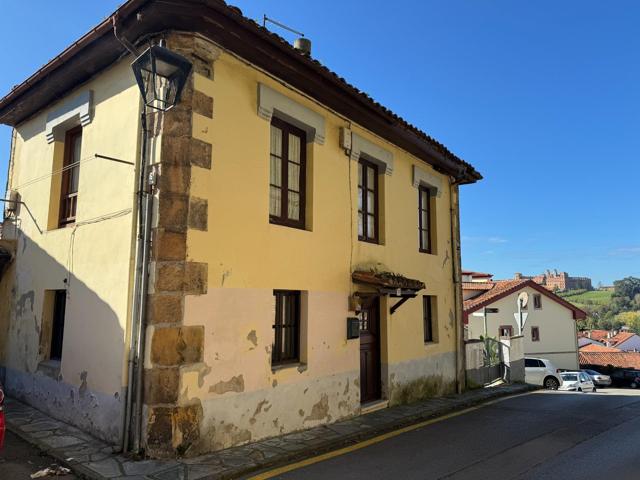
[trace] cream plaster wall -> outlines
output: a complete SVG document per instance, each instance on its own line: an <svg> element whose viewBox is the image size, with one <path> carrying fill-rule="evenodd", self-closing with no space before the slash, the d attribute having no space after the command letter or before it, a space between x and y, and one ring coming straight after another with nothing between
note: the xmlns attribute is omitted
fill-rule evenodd
<svg viewBox="0 0 640 480"><path fill-rule="evenodd" d="M44 233L40 233L24 207L20 209L18 224L18 244L9 334L5 340L5 365L7 369L7 386L10 392L59 417L88 428L104 438L116 441L119 432L129 305L136 173L134 166L93 158L96 153L136 163L138 156L139 118L140 107L139 94L128 61L124 60L75 90L55 104L17 127L17 137L10 189L17 189ZM54 157L59 156L63 148L61 142L47 143L45 135L46 116L69 99L88 90L93 90L94 113L92 122L83 128L76 226L48 229L50 204L52 194ZM45 290L68 288L62 359L58 379L47 378L38 366L46 355L39 351L43 299Z"/></svg>
<svg viewBox="0 0 640 480"><path fill-rule="evenodd" d="M214 64L214 81L195 75L194 87L214 99L213 120L194 113L193 136L214 145L211 171L193 166L190 195L208 200L209 216L208 231L188 230L188 260L208 263L208 294L185 297L185 325L205 325L205 365L182 378L183 402L202 401L204 416L201 438L218 447L313 425L306 417L313 409L323 421L330 421L359 412L359 340L346 340L349 294L366 288L351 283L351 272L358 268L387 270L425 281L427 287L421 294L437 295L437 343L424 345L421 296L406 302L392 317L387 310L397 299L382 302L382 360L384 397L394 399L393 389L406 389L397 399L413 397L413 392L438 393L452 390L455 380L455 318L450 231L449 179L418 159L332 113L224 52ZM259 81L325 117L325 144L308 143L308 225L306 231L269 224L268 210L269 146L269 122L257 115L257 89ZM383 207L384 245L374 245L357 241L357 166L339 146L339 128L349 126L362 137L394 153L393 175L380 175ZM302 340L308 351L304 366L272 371L269 363L273 332L273 289L292 289L307 292L308 329ZM435 200L437 240L435 256L418 252L418 192L412 184L413 164L442 179L442 195ZM438 384L436 388L411 382L428 377ZM273 407L267 412L259 408L266 400Z"/></svg>
<svg viewBox="0 0 640 480"><path fill-rule="evenodd" d="M518 329L513 313L517 312L517 296L521 291L525 291L529 294L528 316L523 333L525 355L547 358L555 363L558 368L574 369L578 367L576 324L571 310L563 306L542 294L542 309L533 309L533 295L539 293L533 289L529 287L507 296L488 306L499 308L499 314L488 314L488 336L497 337L499 325L509 325L513 327L514 335L518 335ZM469 315L469 338L478 338L484 334L483 318ZM531 327L539 327L540 341L534 343L531 339Z"/></svg>

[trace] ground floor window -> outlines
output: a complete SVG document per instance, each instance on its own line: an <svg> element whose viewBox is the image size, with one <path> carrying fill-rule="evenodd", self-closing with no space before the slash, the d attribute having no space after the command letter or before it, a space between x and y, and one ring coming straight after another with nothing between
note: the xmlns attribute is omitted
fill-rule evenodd
<svg viewBox="0 0 640 480"><path fill-rule="evenodd" d="M424 342L426 343L435 341L434 331L436 322L435 315L435 307L436 297L427 295L423 296L423 313L424 335Z"/></svg>
<svg viewBox="0 0 640 480"><path fill-rule="evenodd" d="M504 325L499 327L499 337L512 337L513 335L513 327L508 325Z"/></svg>
<svg viewBox="0 0 640 480"><path fill-rule="evenodd" d="M52 332L49 358L53 360L61 360L63 340L66 303L66 290L56 290L54 293L54 300L52 320Z"/></svg>
<svg viewBox="0 0 640 480"><path fill-rule="evenodd" d="M539 341L540 339L539 327L535 326L532 326L531 329L531 340L535 342Z"/></svg>
<svg viewBox="0 0 640 480"><path fill-rule="evenodd" d="M282 290L274 290L275 304L275 317L273 326L274 332L274 341L272 351L272 365L299 362L300 358L300 291Z"/></svg>

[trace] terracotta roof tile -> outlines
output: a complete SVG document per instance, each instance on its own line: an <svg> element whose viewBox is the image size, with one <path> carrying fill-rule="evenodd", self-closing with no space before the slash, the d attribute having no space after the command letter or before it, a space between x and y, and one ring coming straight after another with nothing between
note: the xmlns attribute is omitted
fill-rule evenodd
<svg viewBox="0 0 640 480"><path fill-rule="evenodd" d="M621 344L626 341L635 336L636 334L632 332L621 332L607 340L613 346Z"/></svg>
<svg viewBox="0 0 640 480"><path fill-rule="evenodd" d="M491 290L494 286L494 282L463 282L462 285L463 290Z"/></svg>
<svg viewBox="0 0 640 480"><path fill-rule="evenodd" d="M585 352L581 350L579 352L579 362L581 366L594 365L608 366L610 365L614 367L640 369L640 352Z"/></svg>
<svg viewBox="0 0 640 480"><path fill-rule="evenodd" d="M578 349L582 352L619 352L622 350L612 347L611 347L595 344L588 344L583 346Z"/></svg>
<svg viewBox="0 0 640 480"><path fill-rule="evenodd" d="M494 286L485 293L474 298L464 302L464 311L471 310L480 305L508 292L516 291L530 281L528 280L503 280L501 281L490 282Z"/></svg>

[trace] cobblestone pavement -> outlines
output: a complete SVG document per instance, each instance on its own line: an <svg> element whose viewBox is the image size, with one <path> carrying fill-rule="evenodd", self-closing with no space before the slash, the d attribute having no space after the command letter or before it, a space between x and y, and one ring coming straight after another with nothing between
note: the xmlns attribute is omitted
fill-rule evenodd
<svg viewBox="0 0 640 480"><path fill-rule="evenodd" d="M534 388L526 385L505 385L471 391L460 395L429 399L409 405L396 406L331 424L216 452L193 458L170 460L134 460L116 452L114 447L94 438L69 424L56 420L31 407L13 399L7 398L5 411L8 429L71 468L77 476L91 479L164 480L195 480L236 478L254 471L287 463L332 450L390 431L500 397L524 392Z"/></svg>

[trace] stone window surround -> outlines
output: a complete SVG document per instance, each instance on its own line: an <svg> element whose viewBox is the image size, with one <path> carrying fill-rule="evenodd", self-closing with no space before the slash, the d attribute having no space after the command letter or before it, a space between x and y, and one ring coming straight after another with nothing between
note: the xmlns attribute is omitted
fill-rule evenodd
<svg viewBox="0 0 640 480"><path fill-rule="evenodd" d="M391 175L393 171L393 153L383 148L352 131L346 131L346 133L351 135L350 159L356 162L363 158L377 165L387 175Z"/></svg>
<svg viewBox="0 0 640 480"><path fill-rule="evenodd" d="M300 104L262 83L258 83L258 115L266 120L270 122L273 116L289 123L303 130L307 133L307 143L314 142L323 146L325 139L325 122L324 117L312 110Z"/></svg>
<svg viewBox="0 0 640 480"><path fill-rule="evenodd" d="M52 143L55 141L63 141L65 133L68 129L78 125L85 126L92 122L93 116L93 90L88 90L66 101L59 107L47 115L45 132L47 143Z"/></svg>
<svg viewBox="0 0 640 480"><path fill-rule="evenodd" d="M442 194L442 180L436 176L417 166L413 164L413 186L416 188L422 186L426 188L430 191L431 195L439 198Z"/></svg>

